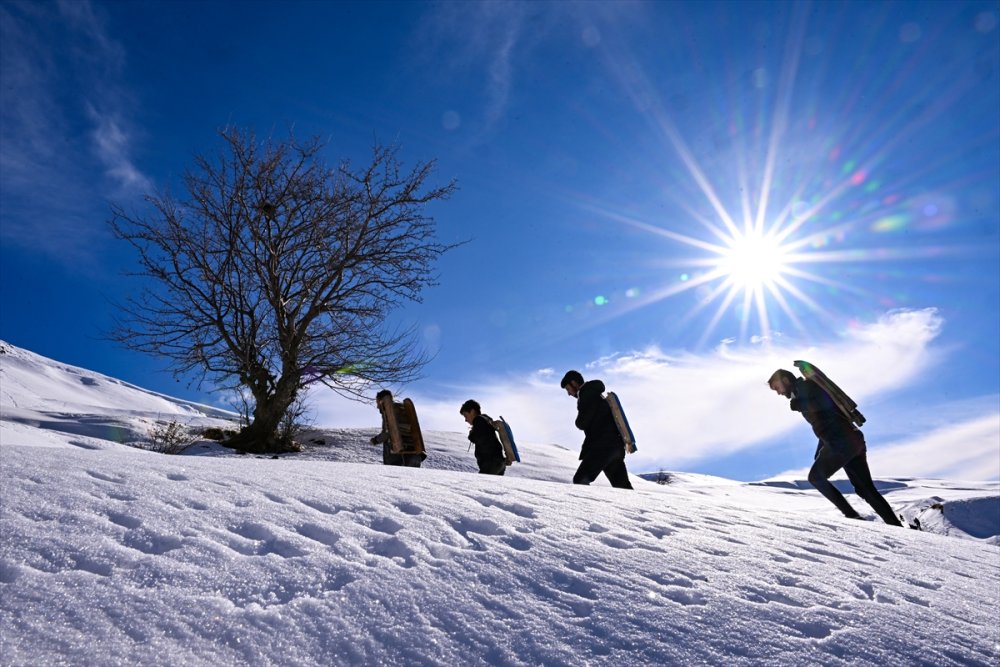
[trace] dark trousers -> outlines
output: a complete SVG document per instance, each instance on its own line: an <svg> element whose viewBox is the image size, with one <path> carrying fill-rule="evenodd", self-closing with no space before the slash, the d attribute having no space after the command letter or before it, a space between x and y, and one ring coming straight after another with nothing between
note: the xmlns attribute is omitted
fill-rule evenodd
<svg viewBox="0 0 1000 667"><path fill-rule="evenodd" d="M417 453L393 453L389 442L383 443L383 461L384 465L402 466L409 467L420 467L425 455Z"/></svg>
<svg viewBox="0 0 1000 667"><path fill-rule="evenodd" d="M506 467L506 460L504 459L497 460L489 459L490 460L478 461L477 462L479 469L479 474L499 475L501 476L505 474Z"/></svg>
<svg viewBox="0 0 1000 667"><path fill-rule="evenodd" d="M868 503L887 524L900 526L901 524L888 503L875 487L867 461L866 453L859 454L845 461L843 455L839 454L828 445L824 444L819 448L813 465L808 476L809 482L849 518L856 518L860 516L836 487L828 481L840 468L844 469L857 494Z"/></svg>
<svg viewBox="0 0 1000 667"><path fill-rule="evenodd" d="M614 488L633 489L629 479L627 470L624 462L625 450L621 448L608 451L601 451L590 453L583 458L573 478L573 484L589 485L603 472Z"/></svg>

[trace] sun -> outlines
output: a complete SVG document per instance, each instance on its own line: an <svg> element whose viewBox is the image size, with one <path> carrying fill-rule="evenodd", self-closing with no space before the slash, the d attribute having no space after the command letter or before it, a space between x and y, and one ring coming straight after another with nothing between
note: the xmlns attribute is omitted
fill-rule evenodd
<svg viewBox="0 0 1000 667"><path fill-rule="evenodd" d="M715 269L726 279L727 284L737 289L753 291L766 287L773 287L785 270L788 252L774 236L754 231L734 235L725 249L719 251Z"/></svg>

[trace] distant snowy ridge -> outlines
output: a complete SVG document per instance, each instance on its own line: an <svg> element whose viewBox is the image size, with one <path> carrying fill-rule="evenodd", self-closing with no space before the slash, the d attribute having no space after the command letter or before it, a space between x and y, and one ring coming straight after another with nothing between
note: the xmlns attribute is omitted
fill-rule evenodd
<svg viewBox="0 0 1000 667"><path fill-rule="evenodd" d="M239 417L234 412L157 393L100 373L53 360L0 340L0 406L14 408L52 410L56 408L79 412L90 411L95 412L102 409L132 414L200 416L216 419L231 420Z"/></svg>

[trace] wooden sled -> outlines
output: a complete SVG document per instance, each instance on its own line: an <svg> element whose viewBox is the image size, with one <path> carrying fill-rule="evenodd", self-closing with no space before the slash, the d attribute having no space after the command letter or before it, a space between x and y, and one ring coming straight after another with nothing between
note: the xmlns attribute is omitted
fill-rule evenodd
<svg viewBox="0 0 1000 667"><path fill-rule="evenodd" d="M804 360L797 360L793 362L794 366L800 370L805 378L815 382L828 393L840 410L855 424L860 428L866 421L865 417L857 409L857 404L817 367Z"/></svg>
<svg viewBox="0 0 1000 667"><path fill-rule="evenodd" d="M497 431L504 451L506 463L508 466L515 462L521 461L511 429L502 416L496 420L492 420L492 424Z"/></svg>
<svg viewBox="0 0 1000 667"><path fill-rule="evenodd" d="M425 453L424 444L414 405L411 399L407 398L400 403L393 400L390 394L379 400L386 423L390 441L390 451L395 454Z"/></svg>
<svg viewBox="0 0 1000 667"><path fill-rule="evenodd" d="M610 406L615 423L624 442L627 453L633 453L637 451L637 447L635 437L622 407L620 400L614 392L608 392L605 397Z"/></svg>
<svg viewBox="0 0 1000 667"><path fill-rule="evenodd" d="M407 454L414 453L422 454L426 451L414 404L410 398L403 399L403 409L409 424L410 438L412 442L412 447L402 452Z"/></svg>

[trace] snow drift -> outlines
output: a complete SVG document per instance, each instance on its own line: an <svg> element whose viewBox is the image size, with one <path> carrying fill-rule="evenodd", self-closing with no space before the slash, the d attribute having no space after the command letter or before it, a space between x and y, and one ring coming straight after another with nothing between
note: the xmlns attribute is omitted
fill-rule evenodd
<svg viewBox="0 0 1000 667"><path fill-rule="evenodd" d="M2 499L0 562L0 653L5 664L282 665L428 665L859 664L993 665L1000 655L996 610L1000 601L1000 551L996 545L997 484L880 479L891 505L920 518L925 532L841 519L826 501L794 480L752 485L686 473L666 473L661 484L634 477L635 492L567 484L575 467L575 447L519 442L524 460L501 478L478 475L463 433L427 433L430 456L422 469L386 468L367 440L376 429L320 429L308 436L306 452L274 459L238 456L207 441L193 445L185 456L166 456L137 448L152 421L170 418L200 427L227 423L225 412L164 397L3 344L0 359L0 475Z"/></svg>

